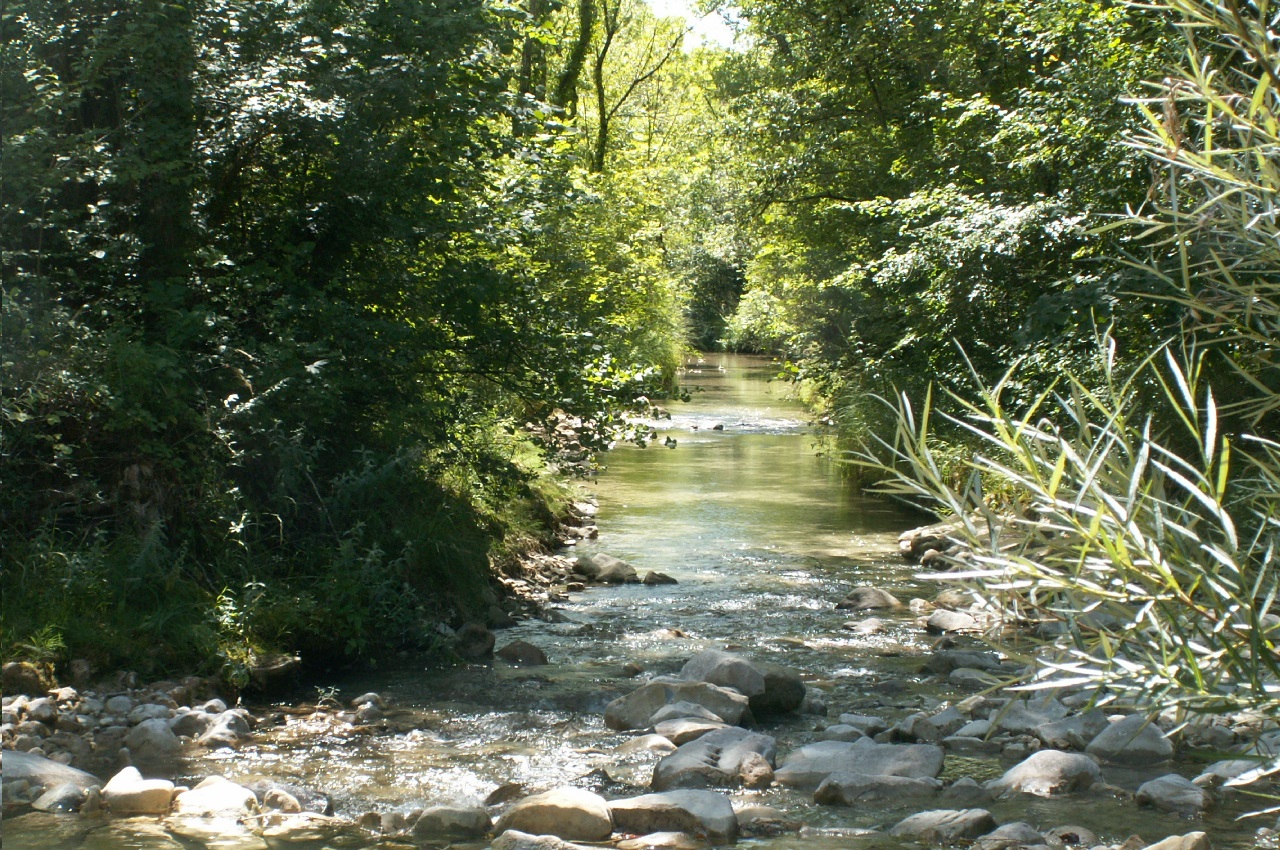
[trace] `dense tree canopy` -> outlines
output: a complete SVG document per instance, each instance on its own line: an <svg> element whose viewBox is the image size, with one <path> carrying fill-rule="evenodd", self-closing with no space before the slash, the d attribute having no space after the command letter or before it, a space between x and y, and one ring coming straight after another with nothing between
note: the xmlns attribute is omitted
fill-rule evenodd
<svg viewBox="0 0 1280 850"><path fill-rule="evenodd" d="M869 396L997 379L1015 359L1024 367L1006 387L1011 410L1030 404L1066 369L1088 386L1108 380L1095 343L1108 325L1120 359L1135 362L1209 308L1191 309L1173 274L1187 258L1108 222L1170 194L1142 122L1155 119L1175 145L1185 136L1177 86L1151 89L1180 59L1186 10L1093 0L899 0L743 1L730 7L743 32L734 47L689 46L680 20L657 18L641 0L352 0L15 1L4 8L0 241L4 331L0 511L6 573L17 576L4 604L6 650L39 644L162 668L219 656L231 674L271 647L353 655L434 642L435 623L483 616L486 576L547 525L555 423L575 422L588 449L625 434L623 415L636 399L674 390L685 349L727 347L774 354L850 443L894 430L893 412ZM1272 382L1266 333L1231 316L1196 336L1234 345L1236 369L1214 360L1224 399ZM1253 80L1249 50L1209 41L1197 61ZM1134 106L1153 90L1165 106ZM963 445L962 427L939 436Z"/></svg>

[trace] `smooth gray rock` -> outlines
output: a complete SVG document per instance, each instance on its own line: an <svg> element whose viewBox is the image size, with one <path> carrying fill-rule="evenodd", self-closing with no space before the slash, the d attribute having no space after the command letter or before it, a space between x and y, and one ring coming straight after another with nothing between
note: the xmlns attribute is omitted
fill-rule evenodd
<svg viewBox="0 0 1280 850"><path fill-rule="evenodd" d="M1142 766L1162 763L1171 760L1173 753L1173 744L1158 727L1141 715L1134 714L1111 724L1094 738L1086 748L1086 752L1104 761L1118 764Z"/></svg>
<svg viewBox="0 0 1280 850"><path fill-rule="evenodd" d="M905 819L893 827L888 833L893 836L906 837L937 844L946 844L965 839L977 838L995 829L996 824L990 812L983 809L965 809L961 810L936 810L917 813Z"/></svg>
<svg viewBox="0 0 1280 850"><path fill-rule="evenodd" d="M1002 777L986 784L987 790L996 795L1023 794L1045 797L1059 796L1088 788L1103 781L1102 775L1097 763L1086 755L1041 749L1007 771Z"/></svg>
<svg viewBox="0 0 1280 850"><path fill-rule="evenodd" d="M47 790L32 802L32 807L37 811L51 813L70 813L79 810L85 801L88 791L72 783L61 783Z"/></svg>
<svg viewBox="0 0 1280 850"><path fill-rule="evenodd" d="M489 846L489 850L592 850L591 847L566 841L553 835L535 835L512 829L505 831L493 840Z"/></svg>
<svg viewBox="0 0 1280 850"><path fill-rule="evenodd" d="M1169 774L1146 782L1137 789L1134 800L1140 805L1149 805L1162 811L1170 812L1185 817L1193 817L1204 813L1212 805L1212 799L1207 791L1186 778L1176 774Z"/></svg>
<svg viewBox="0 0 1280 850"><path fill-rule="evenodd" d="M615 730L644 729L652 726L651 719L655 713L668 704L685 701L700 705L729 724L734 725L740 722L749 705L748 698L736 691L706 683L668 680L654 680L628 695L614 700L606 706L605 722L608 727Z"/></svg>
<svg viewBox="0 0 1280 850"><path fill-rule="evenodd" d="M738 654L718 650L710 649L699 653L688 660L680 672L680 678L690 681L700 681L734 689L749 697L765 692L764 677L751 661Z"/></svg>
<svg viewBox="0 0 1280 850"><path fill-rule="evenodd" d="M888 729L890 724L883 718L874 716L847 713L839 715L839 723L853 727L860 731L866 736L870 737Z"/></svg>
<svg viewBox="0 0 1280 850"><path fill-rule="evenodd" d="M853 742L820 742L803 747L787 756L776 773L776 779L780 784L802 787L815 788L831 774L841 772L871 775L890 775L917 778L936 778L942 769L944 754L942 748L927 744L879 744L868 738L863 738Z"/></svg>
<svg viewBox="0 0 1280 850"><path fill-rule="evenodd" d="M853 726L845 724L834 724L823 729L820 735L820 740L828 741L851 742L866 736L863 732Z"/></svg>
<svg viewBox="0 0 1280 850"><path fill-rule="evenodd" d="M1002 825L977 839L973 846L975 850L1012 850L1012 848L1031 847L1045 844L1045 837L1030 825L1024 822L1014 822Z"/></svg>
<svg viewBox="0 0 1280 850"><path fill-rule="evenodd" d="M224 711L215 717L207 729L197 740L201 745L214 749L225 747L235 748L252 734L247 720L243 715L242 710L233 709ZM367 702L361 709L373 704Z"/></svg>
<svg viewBox="0 0 1280 850"><path fill-rule="evenodd" d="M721 729L732 728L719 721L712 721L689 718L677 718L656 723L654 729L656 734L669 740L678 747L693 741L713 731Z"/></svg>
<svg viewBox="0 0 1280 850"><path fill-rule="evenodd" d="M898 599L888 592L881 589L867 586L860 586L853 589L835 606L839 610L876 610L901 608L902 604Z"/></svg>
<svg viewBox="0 0 1280 850"><path fill-rule="evenodd" d="M728 797L722 794L703 790L677 790L610 802L610 809L617 829L624 832L645 833L674 831L701 834L718 843L735 841L738 833L738 820Z"/></svg>
<svg viewBox="0 0 1280 850"><path fill-rule="evenodd" d="M945 675L959 668L970 668L989 672L1001 669L999 657L994 653L981 651L948 649L943 649L934 652L926 662L924 667L925 671Z"/></svg>
<svg viewBox="0 0 1280 850"><path fill-rule="evenodd" d="M814 794L814 802L825 805L853 806L875 801L929 798L935 797L943 787L939 780L932 778L915 778L899 776L858 774L841 772L831 774L819 785Z"/></svg>
<svg viewBox="0 0 1280 850"><path fill-rule="evenodd" d="M776 761L776 742L774 738L737 727L728 727L707 733L681 746L673 753L662 758L655 767L652 785L655 790L662 791L678 788L724 787L739 784L744 760L751 753L759 754L772 766Z"/></svg>
<svg viewBox="0 0 1280 850"><path fill-rule="evenodd" d="M928 618L926 625L926 630L935 634L964 633L980 631L980 623L971 615L965 612L940 609L933 612Z"/></svg>
<svg viewBox="0 0 1280 850"><path fill-rule="evenodd" d="M179 713L169 720L170 729L177 735L196 738L205 733L213 723L214 717L201 710L197 709Z"/></svg>
<svg viewBox="0 0 1280 850"><path fill-rule="evenodd" d="M497 821L496 831L516 830L536 835L552 835L569 840L586 841L603 841L611 835L613 827L608 805L602 797L580 788L563 787L522 799L504 813Z"/></svg>
<svg viewBox="0 0 1280 850"><path fill-rule="evenodd" d="M32 789L49 789L62 785L71 785L83 791L96 786L100 788L103 784L102 780L90 773L59 763L40 755L12 750L6 750L3 754L3 780L6 784L25 780Z"/></svg>
<svg viewBox="0 0 1280 850"><path fill-rule="evenodd" d="M1052 721L1030 731L1047 746L1058 749L1070 748L1083 750L1095 737L1107 728L1108 722L1105 713L1098 709L1093 709L1079 715L1075 715Z"/></svg>
<svg viewBox="0 0 1280 850"><path fill-rule="evenodd" d="M723 724L723 719L704 707L695 703L682 701L663 706L651 715L648 721L655 726L671 720L682 719L695 719L707 722L717 722Z"/></svg>
<svg viewBox="0 0 1280 850"><path fill-rule="evenodd" d="M491 818L483 807L437 806L428 807L413 824L413 834L415 838L421 840L425 839L478 838L487 834L492 826Z"/></svg>
<svg viewBox="0 0 1280 850"><path fill-rule="evenodd" d="M144 721L129 731L124 740L134 763L143 767L161 768L169 766L178 756L183 745L170 728L167 719L155 718Z"/></svg>
<svg viewBox="0 0 1280 850"><path fill-rule="evenodd" d="M757 662L756 667L763 674L765 687L763 693L750 696L749 704L753 714L761 717L789 713L798 711L804 703L807 689L798 670L782 665L765 662Z"/></svg>

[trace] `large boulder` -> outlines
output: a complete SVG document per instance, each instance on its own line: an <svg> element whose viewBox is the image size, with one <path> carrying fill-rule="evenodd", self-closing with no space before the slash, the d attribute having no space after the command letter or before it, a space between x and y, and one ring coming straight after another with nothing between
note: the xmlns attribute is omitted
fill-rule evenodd
<svg viewBox="0 0 1280 850"><path fill-rule="evenodd" d="M160 815L168 812L174 793L174 784L168 780L156 779L144 779L137 768L131 766L123 769L113 777L102 790L103 800L114 815ZM6 753L5 760L7 770L8 757Z"/></svg>
<svg viewBox="0 0 1280 850"><path fill-rule="evenodd" d="M880 744L869 738L862 738L852 742L824 741L805 746L787 756L776 774L776 780L781 784L799 787L816 788L832 774L841 772L877 776L889 775L916 778L936 778L941 771L945 755L942 748L927 744Z"/></svg>
<svg viewBox="0 0 1280 850"><path fill-rule="evenodd" d="M1107 763L1142 766L1162 763L1171 760L1173 753L1173 744L1167 736L1143 715L1131 715L1111 724L1094 738L1085 751Z"/></svg>
<svg viewBox="0 0 1280 850"><path fill-rule="evenodd" d="M646 729L652 725L651 718L662 706L683 701L698 704L728 724L738 724L749 707L748 698L737 691L702 682L663 679L651 681L630 694L612 701L606 706L605 723L609 728L617 730Z"/></svg>
<svg viewBox="0 0 1280 850"><path fill-rule="evenodd" d="M1050 750L1040 750L1008 770L1003 776L986 784L986 789L994 795L1027 794L1043 797L1059 796L1088 788L1104 780L1096 762L1086 755Z"/></svg>
<svg viewBox="0 0 1280 850"><path fill-rule="evenodd" d="M495 652L497 657L515 666L542 666L548 664L548 659L545 653L541 648L522 640L515 640Z"/></svg>
<svg viewBox="0 0 1280 850"><path fill-rule="evenodd" d="M201 745L214 749L225 747L236 748L251 735L250 725L242 709L231 709L222 712L213 717L208 727L197 740Z"/></svg>
<svg viewBox="0 0 1280 850"><path fill-rule="evenodd" d="M888 775L871 775L840 772L831 774L818 787L814 793L815 802L825 805L855 806L874 801L895 801L918 798L931 798L937 795L943 786L940 780L933 778L917 778Z"/></svg>
<svg viewBox="0 0 1280 850"><path fill-rule="evenodd" d="M910 838L934 844L950 844L966 839L976 838L990 832L997 826L990 812L982 809L964 809L960 810L938 810L921 812L907 818L896 825L888 833L893 836Z"/></svg>
<svg viewBox="0 0 1280 850"><path fill-rule="evenodd" d="M646 795L630 799L613 801L610 806L616 827L621 831L643 834L657 832L674 831L701 834L718 843L735 841L738 831L738 820L728 797L722 794L703 790L679 790Z"/></svg>
<svg viewBox="0 0 1280 850"><path fill-rule="evenodd" d="M552 835L573 841L602 841L607 839L613 831L613 824L608 805L602 797L586 790L572 787L563 787L521 799L500 817L495 828L498 832L512 830L539 835Z"/></svg>
<svg viewBox="0 0 1280 850"><path fill-rule="evenodd" d="M655 790L662 791L677 788L697 788L731 786L741 784L744 764L750 754L758 754L771 766L776 760L776 742L774 738L737 727L729 727L710 732L682 745L674 752L661 759L655 767L652 785Z"/></svg>
<svg viewBox="0 0 1280 850"><path fill-rule="evenodd" d="M56 686L52 677L41 667L26 661L10 661L0 667L0 691L7 697L21 694L31 696L42 696Z"/></svg>

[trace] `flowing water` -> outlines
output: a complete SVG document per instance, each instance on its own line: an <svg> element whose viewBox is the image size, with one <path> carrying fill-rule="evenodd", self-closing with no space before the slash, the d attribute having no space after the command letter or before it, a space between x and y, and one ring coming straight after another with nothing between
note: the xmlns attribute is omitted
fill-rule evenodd
<svg viewBox="0 0 1280 850"><path fill-rule="evenodd" d="M604 469L590 488L598 499L600 538L578 547L585 552L602 551L678 579L678 585L589 588L552 604L550 621L529 621L499 634L499 645L520 638L545 649L551 665L516 669L500 662L442 671L394 660L336 684L344 700L373 689L394 701L387 732L361 733L312 715L273 714L277 725L240 753L214 753L184 765L189 777L218 773L243 781L265 776L323 790L332 796L339 815L402 811L440 802L478 803L497 791L518 796L569 782L615 797L644 794L655 758L615 752L630 736L605 729L601 716L608 701L637 687L623 667L635 663L649 673L674 673L691 654L708 647L730 647L803 670L810 693L827 705L830 719L801 714L765 726L783 753L817 739L820 727L843 712L878 714L891 721L965 696L919 672L932 642L909 614L885 616L888 633L863 637L841 628L848 617L833 606L856 584L884 586L903 599L932 596L937 588L915 577L896 555L895 535L925 519L849 491L838 464L817 454L803 409L765 360L710 354L684 376L693 400L670 405L671 418L649 422L660 434L649 448L621 447L603 457ZM750 841L752 847L809 850L854 846L894 846L885 836L858 838L858 829L890 826L911 810L895 807L817 807L809 795L777 788L762 792L734 791L735 802L771 804L807 826L803 833ZM1135 832L1150 840L1205 827L1105 797L1084 800L1003 802L990 806L1000 822L1024 820L1041 829L1078 823L1117 843ZM944 777L992 778L1009 766L997 760L949 757ZM1222 814L1208 822L1217 846L1252 844L1251 831ZM339 843L345 847L404 846L351 834ZM1109 781L1132 788L1145 776L1107 774ZM11 845L50 846L10 830Z"/></svg>

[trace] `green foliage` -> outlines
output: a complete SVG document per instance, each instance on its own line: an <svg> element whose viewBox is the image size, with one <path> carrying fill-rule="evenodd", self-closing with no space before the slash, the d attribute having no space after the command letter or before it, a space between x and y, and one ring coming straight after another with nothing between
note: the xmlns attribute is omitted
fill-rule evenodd
<svg viewBox="0 0 1280 850"><path fill-rule="evenodd" d="M158 670L220 657L238 680L253 657L277 647L302 649L312 657L365 655L433 642L432 623L474 615L504 536L530 533L507 501L537 501L529 444L510 435L559 413L599 423L601 445L636 396L673 379L681 345L681 307L654 237L654 206L642 190L584 177L568 135L512 97L513 51L530 30L512 10L467 0L341 4L210 0L188 3L50 3L26 0L4 8L3 121L3 379L0 406L0 534L25 541L3 551L6 573L20 577L4 598L5 632L13 642L51 623L63 630L68 652Z"/></svg>

